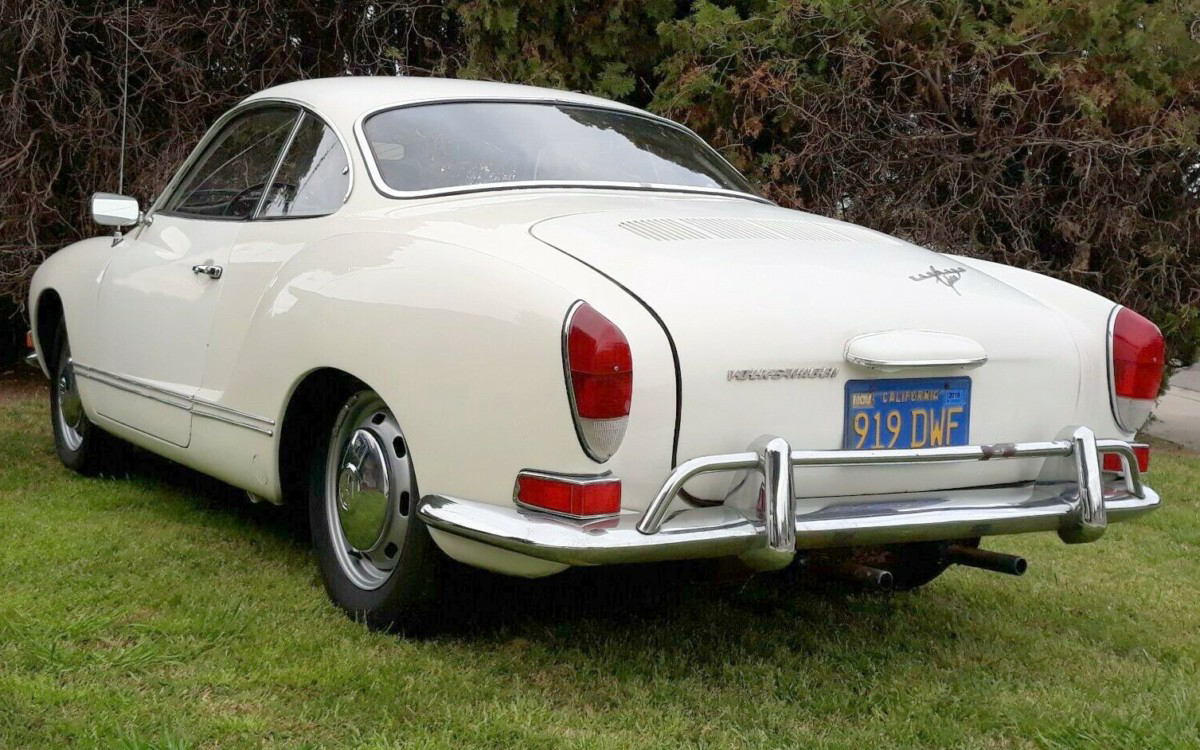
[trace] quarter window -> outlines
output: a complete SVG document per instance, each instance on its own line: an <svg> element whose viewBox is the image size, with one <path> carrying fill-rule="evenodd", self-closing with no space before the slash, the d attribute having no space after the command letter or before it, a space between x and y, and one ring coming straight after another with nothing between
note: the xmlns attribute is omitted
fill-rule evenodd
<svg viewBox="0 0 1200 750"><path fill-rule="evenodd" d="M168 212L186 216L225 219L246 219L253 215L261 199L266 185L299 115L295 109L274 107L253 110L231 121L214 139L186 177L165 207Z"/></svg>
<svg viewBox="0 0 1200 750"><path fill-rule="evenodd" d="M311 114L306 114L275 177L260 217L307 217L324 215L335 212L345 200L349 184L349 167L346 154L334 132Z"/></svg>

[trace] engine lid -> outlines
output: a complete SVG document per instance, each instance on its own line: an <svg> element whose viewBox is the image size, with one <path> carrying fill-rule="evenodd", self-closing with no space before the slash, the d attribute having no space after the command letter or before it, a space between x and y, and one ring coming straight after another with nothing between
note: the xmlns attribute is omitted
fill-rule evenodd
<svg viewBox="0 0 1200 750"><path fill-rule="evenodd" d="M676 462L700 455L740 451L761 434L780 435L798 449L839 449L843 443L845 387L847 380L905 376L971 375L973 387L970 443L1049 440L1074 418L1079 382L1078 354L1071 334L1059 316L1032 298L975 269L964 268L945 256L861 227L775 207L732 201L728 202L578 214L544 220L530 229L533 236L599 270L639 298L661 318L678 351L682 398ZM971 466L875 467L849 475L846 469L812 469L797 478L798 492L814 496L972 486L1030 480L1038 474L1039 460ZM724 494L717 479L693 491L710 498Z"/></svg>

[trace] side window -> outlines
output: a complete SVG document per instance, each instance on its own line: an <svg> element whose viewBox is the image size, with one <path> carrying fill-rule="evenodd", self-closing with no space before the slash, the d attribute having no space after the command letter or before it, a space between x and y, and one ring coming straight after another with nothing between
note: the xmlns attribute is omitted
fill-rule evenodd
<svg viewBox="0 0 1200 750"><path fill-rule="evenodd" d="M349 185L349 168L347 156L336 135L317 118L307 113L304 118L274 180L260 217L294 217L319 216L333 213L344 203Z"/></svg>
<svg viewBox="0 0 1200 750"><path fill-rule="evenodd" d="M210 144L165 205L167 211L175 214L205 218L244 219L252 216L262 197L264 188L299 115L296 109L280 107L253 110L229 122Z"/></svg>

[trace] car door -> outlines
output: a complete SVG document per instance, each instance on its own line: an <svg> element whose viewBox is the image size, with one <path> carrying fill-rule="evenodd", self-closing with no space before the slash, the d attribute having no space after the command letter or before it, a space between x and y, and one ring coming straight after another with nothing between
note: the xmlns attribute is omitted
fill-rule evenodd
<svg viewBox="0 0 1200 750"><path fill-rule="evenodd" d="M239 363L244 364L243 351L248 330L267 290L284 265L310 244L343 231L342 220L335 216L348 199L352 183L351 167L344 140L334 128L313 112L306 110L272 181L272 188L253 221L246 223L239 234L228 264L220 303L213 324L200 399L238 410L257 409L256 405L238 399L246 394L229 394L230 382Z"/></svg>
<svg viewBox="0 0 1200 750"><path fill-rule="evenodd" d="M173 444L187 448L190 438L193 399L202 380L212 324L226 277L226 265L239 233L261 204L285 146L300 120L298 108L271 104L250 108L219 124L152 213L151 221L123 241L100 281L97 311L98 350L94 362L76 363L77 372L101 384L94 408L103 416Z"/></svg>

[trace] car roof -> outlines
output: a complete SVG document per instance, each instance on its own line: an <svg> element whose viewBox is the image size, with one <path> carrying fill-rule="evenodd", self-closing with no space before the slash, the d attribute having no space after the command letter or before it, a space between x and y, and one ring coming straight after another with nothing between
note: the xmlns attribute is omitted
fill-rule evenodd
<svg viewBox="0 0 1200 750"><path fill-rule="evenodd" d="M296 100L335 119L356 119L363 114L392 106L439 100L511 99L551 100L605 107L636 112L641 111L613 101L578 93L530 86L473 80L401 76L347 76L342 77L311 79L270 87L247 98L245 102L274 99Z"/></svg>

